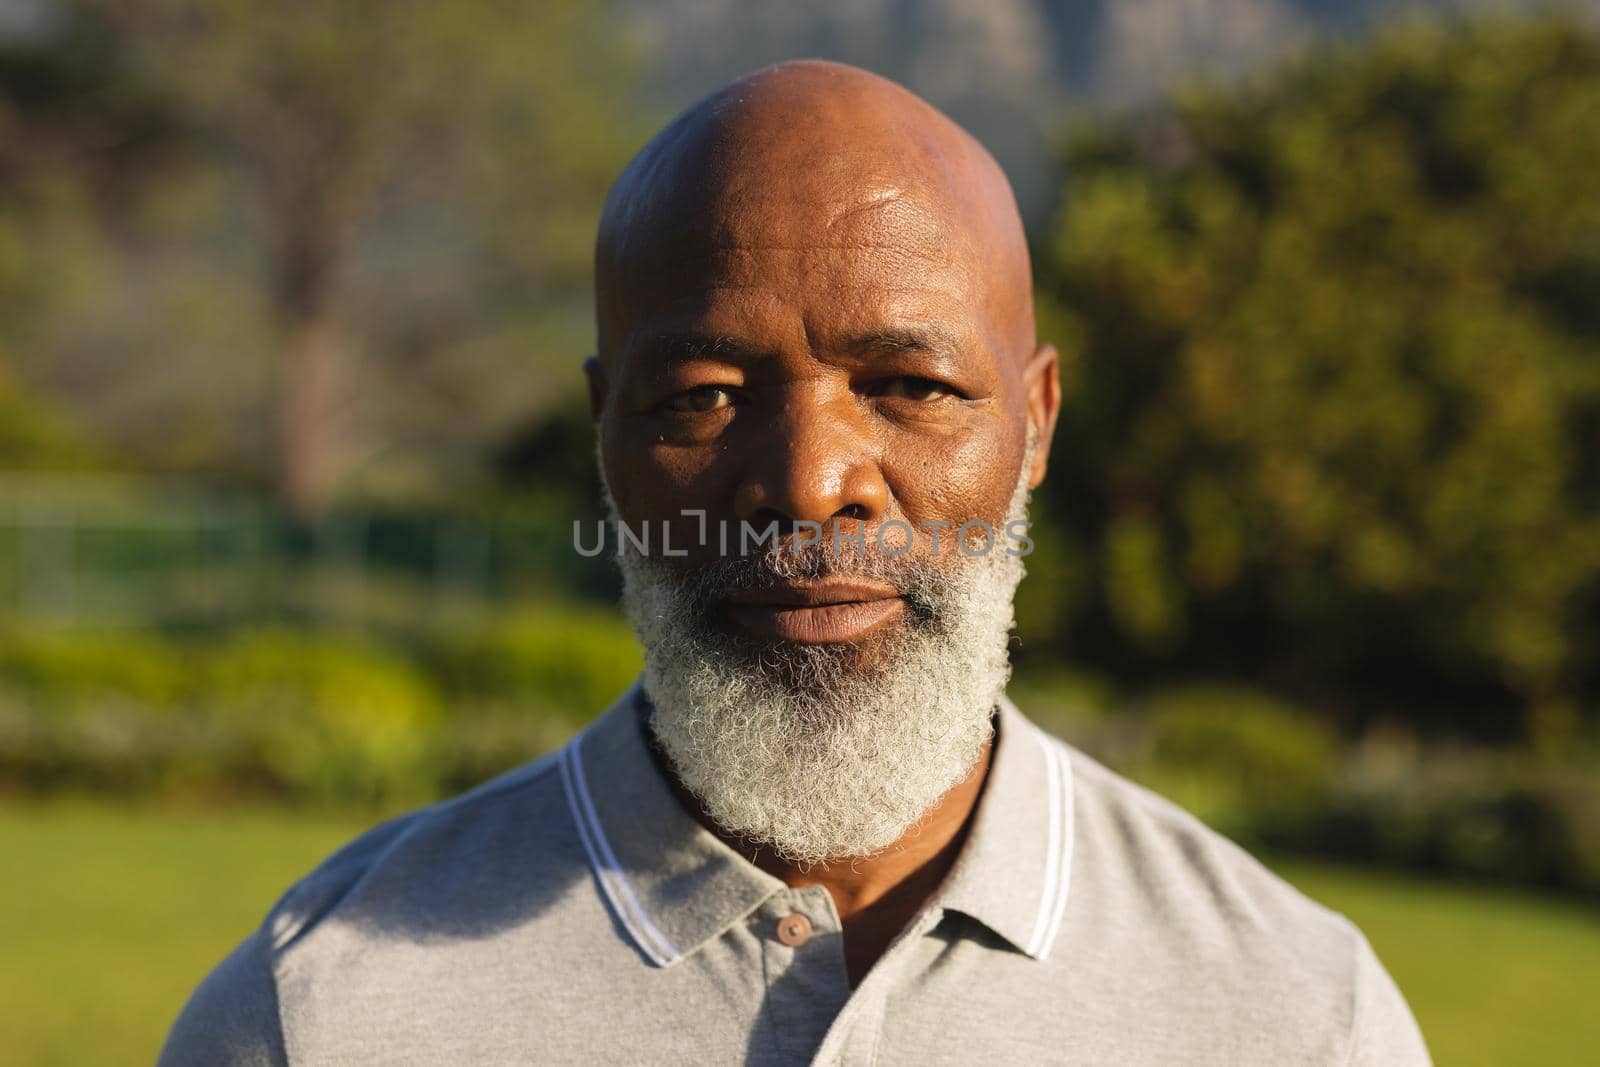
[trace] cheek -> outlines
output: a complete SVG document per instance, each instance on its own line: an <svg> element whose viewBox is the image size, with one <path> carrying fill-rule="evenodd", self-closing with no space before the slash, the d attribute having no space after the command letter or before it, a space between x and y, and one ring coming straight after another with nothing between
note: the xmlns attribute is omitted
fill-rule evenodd
<svg viewBox="0 0 1600 1067"><path fill-rule="evenodd" d="M884 473L907 519L913 523L948 521L953 529L966 521L981 520L997 528L1004 522L1015 482L1012 471L1020 457L1009 440L1008 425L995 419L956 438L899 442L885 453Z"/></svg>

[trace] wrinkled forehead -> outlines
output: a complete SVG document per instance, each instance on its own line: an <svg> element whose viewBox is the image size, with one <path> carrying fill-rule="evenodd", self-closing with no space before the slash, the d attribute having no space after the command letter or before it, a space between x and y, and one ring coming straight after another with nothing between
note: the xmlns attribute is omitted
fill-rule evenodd
<svg viewBox="0 0 1600 1067"><path fill-rule="evenodd" d="M644 317L655 317L669 308L726 307L779 299L798 313L837 319L852 316L894 315L896 308L922 307L969 314L982 304L982 271L973 261L969 239L950 223L949 216L899 185L854 190L832 201L816 201L802 208L747 202L709 216L699 225L681 222L666 227L619 266L614 279L619 330Z"/></svg>
<svg viewBox="0 0 1600 1067"><path fill-rule="evenodd" d="M918 267L948 267L973 250L957 203L925 181L884 167L846 166L837 158L791 165L780 151L769 158L753 158L709 181L682 182L649 196L618 220L601 264L610 282L632 288L643 282L658 283L690 270L699 276L741 272L759 252L763 259L848 257L864 261L913 260Z"/></svg>

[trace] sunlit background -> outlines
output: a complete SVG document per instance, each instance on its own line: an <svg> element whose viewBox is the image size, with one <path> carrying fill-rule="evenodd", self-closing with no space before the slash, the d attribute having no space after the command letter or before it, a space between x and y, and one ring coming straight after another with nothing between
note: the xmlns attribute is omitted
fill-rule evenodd
<svg viewBox="0 0 1600 1067"><path fill-rule="evenodd" d="M1383 0L835 0L805 4L718 0L0 0L0 887L0 1058L27 1065L149 1061L184 996L298 874L374 819L462 789L557 746L629 684L640 664L607 564L572 552L572 524L600 514L580 362L593 346L588 257L602 195L626 159L672 113L730 77L771 61L813 54L862 64L918 90L984 139L1012 175L1032 235L1043 334L1062 349L1068 393L1020 603L1014 695L1023 708L1097 758L1178 800L1365 928L1407 995L1441 1064L1587 1063L1600 1042L1600 284L1600 7Z"/></svg>

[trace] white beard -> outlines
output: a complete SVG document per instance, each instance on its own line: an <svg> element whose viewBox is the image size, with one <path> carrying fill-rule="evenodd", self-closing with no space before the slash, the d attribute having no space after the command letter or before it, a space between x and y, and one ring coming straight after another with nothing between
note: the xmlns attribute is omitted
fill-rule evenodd
<svg viewBox="0 0 1600 1067"><path fill-rule="evenodd" d="M1025 571L1021 557L1009 553L1002 524L988 553L972 557L954 553L937 562L846 550L832 556L824 545L724 560L690 571L618 544L626 610L646 653L645 687L654 707L649 727L680 781L724 831L766 847L801 867L882 852L910 832L944 795L968 776L993 734L992 714L1011 672L1007 649L1015 591ZM836 573L885 581L901 591L908 609L887 635L868 639L881 654L873 657L854 646L775 642L754 647L708 623L712 602L735 585ZM1026 520L1030 463L1026 458L1005 521Z"/></svg>

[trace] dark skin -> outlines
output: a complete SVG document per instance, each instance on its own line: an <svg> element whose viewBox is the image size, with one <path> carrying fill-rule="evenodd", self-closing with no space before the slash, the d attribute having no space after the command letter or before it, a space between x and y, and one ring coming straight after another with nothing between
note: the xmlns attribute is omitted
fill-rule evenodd
<svg viewBox="0 0 1600 1067"><path fill-rule="evenodd" d="M608 485L625 522L674 523L674 543L689 548L688 567L716 553L715 543L698 548L683 509L704 509L710 522L860 524L868 533L892 518L916 527L915 553L935 553L924 524L982 519L1000 528L1019 477L1029 427L1037 436L1028 484L1041 482L1060 403L1056 351L1036 339L1027 251L1010 186L988 153L949 119L895 84L848 66L810 61L780 65L743 78L681 115L639 154L612 190L602 222L596 260L599 351L586 367ZM803 869L721 831L680 787L686 807L710 830L789 885L827 887L842 920L847 971L856 985L943 880L957 857L989 768L989 752L897 845L879 854ZM877 636L904 621L892 600L887 609L842 603L787 609L780 618L801 637L858 644L863 669L870 669ZM937 552L954 556L953 536L946 533Z"/></svg>

